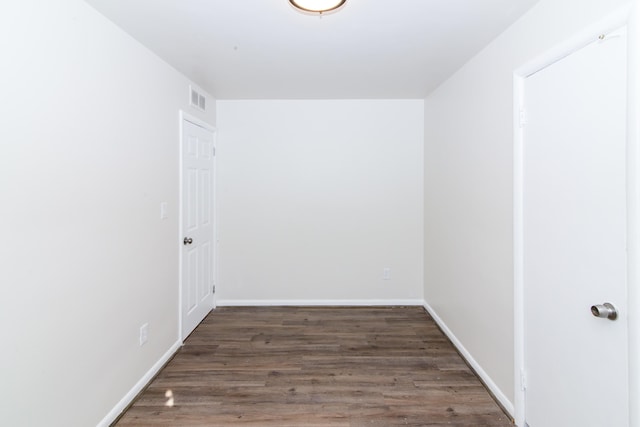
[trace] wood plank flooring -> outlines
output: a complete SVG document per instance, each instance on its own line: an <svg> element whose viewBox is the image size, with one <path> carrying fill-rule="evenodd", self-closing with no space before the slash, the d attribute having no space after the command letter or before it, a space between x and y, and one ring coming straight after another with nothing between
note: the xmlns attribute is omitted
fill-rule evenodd
<svg viewBox="0 0 640 427"><path fill-rule="evenodd" d="M120 419L116 426L253 426L268 427L453 426L481 426L504 427L513 425L425 311L418 307L221 307L212 312L186 341L184 346Z"/></svg>

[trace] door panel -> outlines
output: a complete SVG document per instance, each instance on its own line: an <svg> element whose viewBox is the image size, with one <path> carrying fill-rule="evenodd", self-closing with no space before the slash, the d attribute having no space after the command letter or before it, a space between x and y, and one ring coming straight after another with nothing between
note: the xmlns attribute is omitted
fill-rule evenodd
<svg viewBox="0 0 640 427"><path fill-rule="evenodd" d="M626 290L626 33L622 30L587 46L525 79L525 109L523 181L523 258L525 315L525 361L527 381L525 415L529 427L606 426L628 426L628 368ZM621 313L616 321L593 317L591 305L612 302Z"/></svg>
<svg viewBox="0 0 640 427"><path fill-rule="evenodd" d="M213 158L214 136L212 132L185 119L183 123L182 180L182 239L182 283L182 339L186 338L214 307L214 267L213 188L214 166Z"/></svg>
<svg viewBox="0 0 640 427"><path fill-rule="evenodd" d="M194 249L188 249L186 256L186 283L182 283L186 290L185 307L185 313L188 317L197 307L197 298L194 291L197 289L198 280L197 276L198 272L198 252Z"/></svg>

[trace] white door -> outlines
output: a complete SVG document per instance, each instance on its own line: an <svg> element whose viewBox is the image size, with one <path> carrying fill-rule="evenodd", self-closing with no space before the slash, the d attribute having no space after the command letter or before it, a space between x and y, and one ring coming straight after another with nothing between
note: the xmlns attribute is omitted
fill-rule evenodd
<svg viewBox="0 0 640 427"><path fill-rule="evenodd" d="M183 118L182 151L182 172L181 231L181 298L182 338L185 339L214 307L214 168L214 132Z"/></svg>
<svg viewBox="0 0 640 427"><path fill-rule="evenodd" d="M525 417L529 427L628 427L628 373L626 271L626 32L621 30L575 52L525 79L524 96L526 120L523 137L523 251L526 389L525 400ZM595 317L590 307L606 302L613 304L619 312L616 320Z"/></svg>

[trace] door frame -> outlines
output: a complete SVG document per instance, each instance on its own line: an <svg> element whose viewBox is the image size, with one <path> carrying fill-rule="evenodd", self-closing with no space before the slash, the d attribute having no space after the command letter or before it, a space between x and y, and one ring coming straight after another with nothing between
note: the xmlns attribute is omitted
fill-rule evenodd
<svg viewBox="0 0 640 427"><path fill-rule="evenodd" d="M184 252L182 249L182 240L184 236L183 223L184 208L183 203L183 165L184 123L187 121L206 130L212 134L214 148L217 152L217 129L208 123L182 110L179 110L179 144L178 148L179 168L179 193L178 204L179 208L178 221L178 232L177 241L179 256L179 264L178 273L179 277L178 296L178 330L180 343L183 343L186 337L182 336L183 312L183 303L182 299L183 291L183 276ZM212 189L213 193L212 198L213 207L212 211L213 217L213 234L212 238L213 246L213 270L214 286L217 286L218 280L218 241L217 236L218 230L217 223L218 213L216 196L217 194L217 153L213 157L213 180ZM216 293L214 292L213 299L214 303L213 308L216 309Z"/></svg>
<svg viewBox="0 0 640 427"><path fill-rule="evenodd" d="M628 37L627 67L628 80L627 121L627 240L628 244L627 287L629 319L628 329L629 361L629 427L640 427L640 409L637 404L640 399L640 293L640 122L638 115L640 111L640 67L638 50L640 46L640 0L636 0L622 7L531 61L513 71L513 92L514 96L513 111L513 208L514 324L514 417L516 426L525 427L525 392L526 382L524 310L523 233L523 145L524 133L522 121L526 124L526 118L522 114L525 103L524 85L528 77L597 40L599 35L611 32L626 25Z"/></svg>

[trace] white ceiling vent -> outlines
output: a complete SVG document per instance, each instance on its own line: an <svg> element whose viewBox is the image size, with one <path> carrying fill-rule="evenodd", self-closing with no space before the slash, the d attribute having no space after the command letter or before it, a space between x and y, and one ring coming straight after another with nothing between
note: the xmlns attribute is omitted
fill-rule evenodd
<svg viewBox="0 0 640 427"><path fill-rule="evenodd" d="M206 111L206 97L198 92L194 88L190 86L190 105L202 111Z"/></svg>

